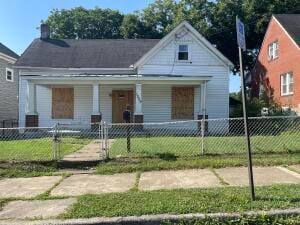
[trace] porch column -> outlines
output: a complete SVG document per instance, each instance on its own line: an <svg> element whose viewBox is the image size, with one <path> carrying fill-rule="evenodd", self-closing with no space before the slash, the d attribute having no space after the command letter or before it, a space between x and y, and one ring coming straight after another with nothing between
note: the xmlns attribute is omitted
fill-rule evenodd
<svg viewBox="0 0 300 225"><path fill-rule="evenodd" d="M197 120L202 120L204 117L204 119L208 119L207 110L206 111L207 103L206 105L207 91L207 81L203 82L205 83L201 83L200 88L200 102L198 116ZM209 130L208 129L207 122L205 122L205 131ZM201 125L199 128L201 129Z"/></svg>
<svg viewBox="0 0 300 225"><path fill-rule="evenodd" d="M144 118L142 110L142 101L143 103L142 96L142 84L136 84L135 91L136 101L135 99L135 104L134 121L136 123L142 123L144 122Z"/></svg>
<svg viewBox="0 0 300 225"><path fill-rule="evenodd" d="M27 83L26 102L27 110L25 117L25 126L28 127L38 127L38 115L36 109L36 84L35 84L31 81L28 80Z"/></svg>
<svg viewBox="0 0 300 225"><path fill-rule="evenodd" d="M93 96L92 107L91 124L91 128L93 129L97 129L99 126L97 124L93 124L93 123L97 123L101 122L102 116L101 118L100 107L100 103L99 88L99 84L93 84L92 92Z"/></svg>

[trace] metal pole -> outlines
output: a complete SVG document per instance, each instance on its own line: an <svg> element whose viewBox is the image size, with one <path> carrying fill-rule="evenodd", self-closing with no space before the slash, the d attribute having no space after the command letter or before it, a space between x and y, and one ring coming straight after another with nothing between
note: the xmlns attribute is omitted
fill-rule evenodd
<svg viewBox="0 0 300 225"><path fill-rule="evenodd" d="M248 168L249 183L250 187L251 197L254 202L255 200L254 180L253 177L252 158L251 149L251 145L249 133L248 122L248 118L246 100L246 91L245 84L243 67L242 60L242 50L240 46L239 48L239 55L240 71L241 81L243 106L244 126L246 140L247 148Z"/></svg>

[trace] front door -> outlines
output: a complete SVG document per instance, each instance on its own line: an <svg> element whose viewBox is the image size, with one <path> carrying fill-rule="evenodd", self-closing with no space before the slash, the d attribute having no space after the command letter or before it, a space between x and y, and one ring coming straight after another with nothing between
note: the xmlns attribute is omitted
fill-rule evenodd
<svg viewBox="0 0 300 225"><path fill-rule="evenodd" d="M113 90L112 93L112 122L115 123L123 123L123 111L126 110L126 106L129 105L130 105L131 115L131 120L132 122L133 114L133 90Z"/></svg>

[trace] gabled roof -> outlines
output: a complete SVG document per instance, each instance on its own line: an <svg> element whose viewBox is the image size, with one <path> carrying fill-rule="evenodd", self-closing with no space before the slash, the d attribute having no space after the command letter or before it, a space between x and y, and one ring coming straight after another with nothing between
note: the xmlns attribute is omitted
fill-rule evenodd
<svg viewBox="0 0 300 225"><path fill-rule="evenodd" d="M158 43L159 39L83 39L79 40L71 39L35 39L22 55L15 65L18 67L36 67L59 68L129 68L145 54Z"/></svg>
<svg viewBox="0 0 300 225"><path fill-rule="evenodd" d="M211 52L212 52L214 56L220 60L223 64L230 67L231 69L234 66L232 62L227 58L215 47L206 39L194 28L186 21L183 21L168 34L163 38L159 41L160 42L146 54L138 61L136 62L134 66L137 67L144 64L147 60L157 52L164 44L172 39L177 33L179 31L184 28L191 32L192 35Z"/></svg>
<svg viewBox="0 0 300 225"><path fill-rule="evenodd" d="M16 59L20 58L18 57L20 56L13 51L1 43L0 44L0 53L1 53L12 58Z"/></svg>
<svg viewBox="0 0 300 225"><path fill-rule="evenodd" d="M296 43L300 46L300 14L275 14L274 16L276 20L280 23L285 30Z"/></svg>

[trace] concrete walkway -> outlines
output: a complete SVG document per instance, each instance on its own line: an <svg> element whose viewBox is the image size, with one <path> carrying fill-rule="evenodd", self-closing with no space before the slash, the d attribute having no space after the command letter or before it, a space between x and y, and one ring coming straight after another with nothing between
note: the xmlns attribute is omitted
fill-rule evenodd
<svg viewBox="0 0 300 225"><path fill-rule="evenodd" d="M78 162L78 161L82 162L87 161L97 161L102 159L105 158L105 151L101 150L101 144L102 146L101 140L93 140L93 141L86 145L81 149L73 153L67 155L62 159L65 161ZM113 140L108 140L108 147L110 147L112 143Z"/></svg>
<svg viewBox="0 0 300 225"><path fill-rule="evenodd" d="M22 219L47 218L51 218L55 217L76 202L75 198L39 201L35 200L32 201L24 199L35 197L50 190L50 195L57 197L62 196L66 197L79 196L85 194L100 194L118 192L125 192L136 187L141 190L146 190L148 191L162 189L191 188L206 188L232 186L248 186L248 176L246 167L235 167L233 168L222 168L213 170L209 169L180 170L178 171L154 171L142 173L139 180L136 173L130 173L106 175L82 174L78 173L64 179L60 176L4 179L0 180L0 198L21 198L22 201L12 201L5 205L2 211L0 211L0 219L15 218ZM255 167L254 171L255 185L260 186L278 184L300 184L300 172L295 171L299 166L292 166L290 170L284 167Z"/></svg>

